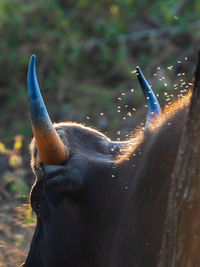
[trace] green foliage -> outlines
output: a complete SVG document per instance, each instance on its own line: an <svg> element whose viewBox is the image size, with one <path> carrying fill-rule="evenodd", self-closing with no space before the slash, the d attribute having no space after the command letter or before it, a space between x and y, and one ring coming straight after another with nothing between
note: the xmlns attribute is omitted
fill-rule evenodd
<svg viewBox="0 0 200 267"><path fill-rule="evenodd" d="M14 192L17 196L18 197L20 198L26 196L27 198L28 194L28 188L27 186L20 178L16 177L15 181L12 182L10 186L10 190Z"/></svg>
<svg viewBox="0 0 200 267"><path fill-rule="evenodd" d="M28 204L25 210L25 221L26 225L30 225L32 223L36 223L36 214L34 213L33 212L31 207L29 203L29 206Z"/></svg>
<svg viewBox="0 0 200 267"><path fill-rule="evenodd" d="M93 112L98 111L102 101L107 101L105 108L112 104L111 100L124 82L130 78L130 69L138 63L144 67L152 63L153 57L160 49L159 45L153 42L154 38L139 41L135 43L131 41L131 33L153 27L158 28L166 26L177 26L184 31L186 26L199 18L200 5L198 0L189 1L178 11L179 0L152 1L144 0L139 1L123 0L100 0L96 1L86 0L67 1L63 0L37 0L33 1L27 0L0 0L0 48L1 52L0 61L0 80L2 96L2 101L0 108L2 119L5 124L8 119L12 122L0 130L5 133L17 126L8 114L13 113L14 121L28 120L27 112L14 112L18 109L27 109L26 84L27 65L31 54L37 54L37 70L41 86L46 93L50 93L55 100L58 95L62 94L60 112L68 110L72 113L76 112L75 107L86 109L85 113L91 111L91 101L87 99L90 95L90 88L87 89L88 81L91 87L99 87L108 88L113 93L109 93L110 101L106 94L106 90L102 91L106 95L97 99L97 111L92 107ZM81 98L76 96L76 89L81 83L85 93L80 92ZM26 130L24 122L17 127L22 129L23 133L30 134L30 129ZM153 46L155 51L151 54L149 51ZM196 36L200 36L197 31ZM68 93L72 90L71 95Z"/></svg>

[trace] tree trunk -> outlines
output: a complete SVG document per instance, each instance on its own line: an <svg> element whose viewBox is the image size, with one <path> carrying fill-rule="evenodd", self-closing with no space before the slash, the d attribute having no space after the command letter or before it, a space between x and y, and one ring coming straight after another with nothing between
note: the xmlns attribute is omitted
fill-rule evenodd
<svg viewBox="0 0 200 267"><path fill-rule="evenodd" d="M160 261L158 265L160 267L193 267L200 266L200 52L196 70L194 87L184 131L174 171L172 177L172 183L169 196L166 224Z"/></svg>

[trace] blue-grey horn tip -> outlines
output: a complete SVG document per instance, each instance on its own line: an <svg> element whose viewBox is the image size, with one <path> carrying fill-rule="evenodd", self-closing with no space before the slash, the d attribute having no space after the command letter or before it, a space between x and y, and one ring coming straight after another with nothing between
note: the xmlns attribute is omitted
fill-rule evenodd
<svg viewBox="0 0 200 267"><path fill-rule="evenodd" d="M37 57L33 54L30 58L29 64L29 68L32 67L34 67L35 63L35 58Z"/></svg>
<svg viewBox="0 0 200 267"><path fill-rule="evenodd" d="M146 81L144 76L139 66L138 66L134 69L136 69L138 76L139 81L141 78L142 81L147 83L147 81ZM141 82L141 81L140 80L140 82Z"/></svg>
<svg viewBox="0 0 200 267"><path fill-rule="evenodd" d="M31 59L34 58L34 60L36 56L35 55L35 54L32 54Z"/></svg>
<svg viewBox="0 0 200 267"><path fill-rule="evenodd" d="M29 101L33 100L31 99L37 95L39 96L40 95L39 91L39 86L37 81L36 68L35 59L35 55L32 55L29 62L28 73L27 80L28 84L29 100Z"/></svg>
<svg viewBox="0 0 200 267"><path fill-rule="evenodd" d="M28 83L29 87L30 85L31 80L33 83L33 79L37 78L36 77L35 68L35 55L32 55L29 62L28 73Z"/></svg>
<svg viewBox="0 0 200 267"><path fill-rule="evenodd" d="M34 126L41 127L45 125L49 125L51 124L46 108L41 95L37 79L35 61L35 55L32 55L30 59L28 70L28 75L27 79L28 87L28 93L29 105L32 123Z"/></svg>
<svg viewBox="0 0 200 267"><path fill-rule="evenodd" d="M136 70L138 74L137 76L143 92L148 108L147 121L147 125L155 116L156 115L161 115L161 109L158 101L153 91L146 80L139 66L138 67L137 65Z"/></svg>

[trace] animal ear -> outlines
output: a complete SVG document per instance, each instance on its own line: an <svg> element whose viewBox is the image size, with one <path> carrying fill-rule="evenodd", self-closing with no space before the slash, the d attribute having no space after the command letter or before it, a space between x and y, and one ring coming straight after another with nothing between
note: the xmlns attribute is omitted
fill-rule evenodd
<svg viewBox="0 0 200 267"><path fill-rule="evenodd" d="M69 153L68 148L64 145L56 131L50 119L43 100L40 91L39 86L37 81L35 63L35 56L33 55L30 60L28 72L28 80L27 78L28 85L29 107L30 108L31 120L32 128L36 143L37 150L40 161L46 164L51 165L58 165L63 163L68 160Z"/></svg>
<svg viewBox="0 0 200 267"><path fill-rule="evenodd" d="M147 128L149 123L157 116L161 115L162 114L160 106L158 101L153 91L146 80L142 72L138 66L136 67L137 75L138 79L142 89L147 105L148 110L147 115L146 128Z"/></svg>

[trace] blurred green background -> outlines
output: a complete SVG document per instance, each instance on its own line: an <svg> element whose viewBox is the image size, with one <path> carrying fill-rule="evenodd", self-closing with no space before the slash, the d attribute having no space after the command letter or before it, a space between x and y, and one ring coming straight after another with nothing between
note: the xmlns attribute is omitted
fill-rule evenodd
<svg viewBox="0 0 200 267"><path fill-rule="evenodd" d="M168 105L179 96L183 95L190 88L199 48L200 34L200 0L194 0L142 0L138 1L128 0L93 0L0 0L0 154L0 267L15 266L23 261L27 254L35 223L35 219L29 205L25 206L21 203L28 203L28 194L34 178L30 170L28 147L32 137L28 108L26 79L29 59L32 54L36 54L37 72L41 91L51 118L53 122L66 121L74 121L95 127L112 138L124 139L131 130L145 121L146 112L145 101L135 75L132 71L139 65L158 97L161 106ZM23 148L16 139L15 135L23 135ZM16 153L15 147L21 147ZM5 153L5 148L11 149Z"/></svg>
<svg viewBox="0 0 200 267"><path fill-rule="evenodd" d="M142 0L138 1L124 0L111 1L71 0L37 0L33 1L25 0L0 0L0 119L1 123L0 138L7 143L16 134L23 134L29 142L32 135L29 120L26 83L27 68L30 56L34 53L37 57L37 70L40 87L52 120L56 122L70 120L92 125L105 132L111 137L117 138L117 131L123 128L124 132L131 130L137 123L144 119L145 110L143 97L135 76L131 72L137 65L141 67L149 81L160 95L161 101L164 91L170 91L178 73L186 72L187 81L191 79L197 53L197 45L200 38L200 2L196 0L187 1L181 0L156 0L152 1ZM162 67L159 73L167 79L167 86L154 75L158 66ZM138 108L133 117L127 116L128 111L132 113L132 107ZM167 67L173 65L172 71L167 70ZM121 113L117 112L117 107L121 106ZM187 62L183 62L185 57L189 57ZM129 90L135 88L134 94ZM181 64L176 61L181 60Z"/></svg>

